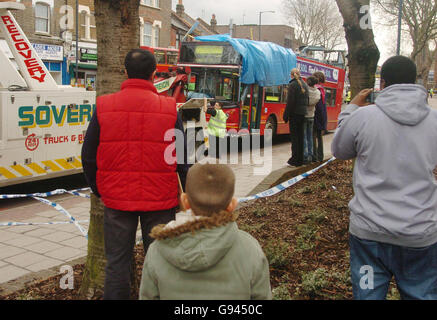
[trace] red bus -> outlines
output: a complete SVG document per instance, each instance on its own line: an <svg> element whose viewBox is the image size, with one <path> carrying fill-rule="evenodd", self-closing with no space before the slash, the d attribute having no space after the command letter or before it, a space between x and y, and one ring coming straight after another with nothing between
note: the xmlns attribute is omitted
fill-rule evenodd
<svg viewBox="0 0 437 320"><path fill-rule="evenodd" d="M236 130L247 129L251 132L257 128L262 136L265 128L273 129L273 134L289 134L289 127L282 119L286 103L288 83L271 87L261 87L257 84L244 84L240 82L240 78L242 66L242 59L229 42L210 41L194 41L182 43L178 66L190 69L187 98L209 98L218 100L222 103L224 112L228 115L227 128ZM337 125L338 116L341 111L345 73L344 69L302 57L297 57L297 65L304 79L316 71L322 71L327 79L325 85L328 116L328 130L334 130Z"/></svg>
<svg viewBox="0 0 437 320"><path fill-rule="evenodd" d="M190 73L189 69L185 70L180 68L178 69L176 65L178 60L179 50L177 49L155 47L141 46L140 48L151 52L155 56L157 64L156 73L154 84L157 90L160 95L171 96L175 98L178 104L183 104L186 100L184 92L187 82L187 73Z"/></svg>
<svg viewBox="0 0 437 320"><path fill-rule="evenodd" d="M178 49L166 48L154 47L142 46L139 48L146 50L147 50L154 54L157 64L157 73L173 71L171 69L176 66L178 59L179 51Z"/></svg>

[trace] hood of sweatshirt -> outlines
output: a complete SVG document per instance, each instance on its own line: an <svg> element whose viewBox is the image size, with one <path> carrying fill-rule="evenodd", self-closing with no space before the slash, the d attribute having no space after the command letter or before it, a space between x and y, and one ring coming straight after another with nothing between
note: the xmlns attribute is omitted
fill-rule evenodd
<svg viewBox="0 0 437 320"><path fill-rule="evenodd" d="M200 271L208 269L218 263L232 247L237 237L238 232L238 228L235 222L236 217L233 213L223 212L209 217L200 217L186 218L181 224L176 221L171 222L165 226L161 225L154 228L151 233L152 237L156 239L156 245L159 252L168 262L180 270L189 271Z"/></svg>
<svg viewBox="0 0 437 320"><path fill-rule="evenodd" d="M308 87L309 91L309 106L314 106L320 101L321 95L320 91L317 88L313 87Z"/></svg>
<svg viewBox="0 0 437 320"><path fill-rule="evenodd" d="M388 87L381 91L375 101L376 106L380 109L390 118L396 122L405 125L415 126L425 119L428 115L430 111L430 108L427 103L427 91L423 86L414 84L396 84Z"/></svg>

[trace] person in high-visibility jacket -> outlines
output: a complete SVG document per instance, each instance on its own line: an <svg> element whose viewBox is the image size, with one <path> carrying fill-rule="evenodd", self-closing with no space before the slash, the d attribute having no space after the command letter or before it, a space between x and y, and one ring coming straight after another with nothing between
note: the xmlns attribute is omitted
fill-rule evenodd
<svg viewBox="0 0 437 320"><path fill-rule="evenodd" d="M226 123L228 116L222 109L222 104L218 101L211 101L210 105L214 107L207 108L207 99L204 99L204 112L211 115L209 120L207 129L209 137L210 150L209 155L214 156L217 158L221 157L219 152L221 148L223 154L227 153L227 147L225 143L226 133Z"/></svg>
<svg viewBox="0 0 437 320"><path fill-rule="evenodd" d="M346 103L350 103L351 99L351 90L348 90L347 93L345 100Z"/></svg>

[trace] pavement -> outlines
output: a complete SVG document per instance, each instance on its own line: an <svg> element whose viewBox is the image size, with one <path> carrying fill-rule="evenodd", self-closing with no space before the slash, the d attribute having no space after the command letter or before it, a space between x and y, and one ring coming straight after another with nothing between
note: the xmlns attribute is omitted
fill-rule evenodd
<svg viewBox="0 0 437 320"><path fill-rule="evenodd" d="M14 226L5 227L0 225L0 295L20 288L27 282L59 273L61 265L71 265L84 262L87 252L87 241L78 228L72 224L53 224L51 225ZM279 143L275 143L272 148L272 156L268 163L272 170L256 176L253 170L258 165L243 164L241 159L245 157L240 151L238 164L230 164L236 176L236 182L235 197L245 197L257 186L261 184L271 172L285 172L293 169L286 167L286 162L290 156L290 143L285 138L280 138ZM33 199L18 200L0 200L0 224L6 222L34 222L41 223L70 221L67 217L50 206ZM49 200L60 205L65 209L78 221L89 219L90 199L66 194L49 197ZM333 133L324 136L324 143L325 159L331 157L330 149ZM430 99L430 105L437 110L437 98ZM88 230L88 222L79 222L84 229Z"/></svg>

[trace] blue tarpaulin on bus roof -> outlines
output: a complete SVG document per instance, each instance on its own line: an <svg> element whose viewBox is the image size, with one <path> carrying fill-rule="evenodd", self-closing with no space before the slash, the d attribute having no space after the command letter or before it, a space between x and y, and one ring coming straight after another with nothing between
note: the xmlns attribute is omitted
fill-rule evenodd
<svg viewBox="0 0 437 320"><path fill-rule="evenodd" d="M247 84L251 84L256 83L264 87L285 84L291 80L290 71L297 66L297 59L295 53L291 50L270 42L264 42L245 39L231 38L229 34L220 34L222 35L199 36L194 40L203 41L218 41L229 42L237 52L241 54L243 59L241 82Z"/></svg>

